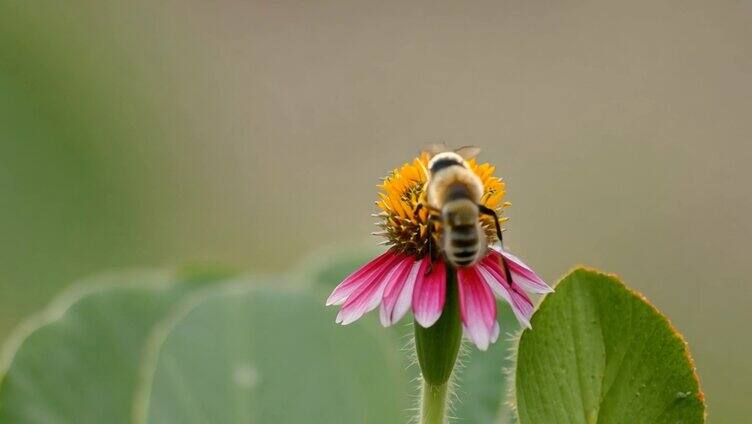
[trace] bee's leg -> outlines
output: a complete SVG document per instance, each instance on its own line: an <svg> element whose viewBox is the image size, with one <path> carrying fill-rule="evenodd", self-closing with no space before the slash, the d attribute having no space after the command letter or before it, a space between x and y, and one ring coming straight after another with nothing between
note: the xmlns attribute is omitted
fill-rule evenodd
<svg viewBox="0 0 752 424"><path fill-rule="evenodd" d="M480 213L490 216L494 219L497 237L503 249L503 238L500 223L496 211L483 205L478 205Z"/></svg>
<svg viewBox="0 0 752 424"><path fill-rule="evenodd" d="M427 236L428 238L427 243L429 263L428 267L425 272L425 276L432 272L432 268L434 256L434 241L433 243L434 222L440 218L440 211L430 206L423 203L418 203L413 210L413 217L417 222L419 219L419 213L424 207L428 210L427 225Z"/></svg>
<svg viewBox="0 0 752 424"><path fill-rule="evenodd" d="M423 275L428 275L432 272L433 258L433 236L434 220L434 216L429 214L428 219L427 227L428 247L428 254L427 252L429 263L428 267Z"/></svg>
<svg viewBox="0 0 752 424"><path fill-rule="evenodd" d="M419 214L421 210L425 207L428 210L429 214L429 219L430 221L432 215L438 215L434 217L435 219L439 217L441 210L435 208L429 205L422 203L417 203L414 209L413 210L413 218L417 220L419 218Z"/></svg>
<svg viewBox="0 0 752 424"><path fill-rule="evenodd" d="M419 217L419 213L424 206L423 203L417 203L417 204L413 210L413 217L416 221Z"/></svg>
<svg viewBox="0 0 752 424"><path fill-rule="evenodd" d="M503 238L500 223L496 211L483 205L478 205L480 213L493 217L495 225L497 237L501 246L502 251L504 250L503 243ZM511 288L514 285L509 267L507 263L506 259L502 253L501 256L501 263L505 273L506 278Z"/></svg>

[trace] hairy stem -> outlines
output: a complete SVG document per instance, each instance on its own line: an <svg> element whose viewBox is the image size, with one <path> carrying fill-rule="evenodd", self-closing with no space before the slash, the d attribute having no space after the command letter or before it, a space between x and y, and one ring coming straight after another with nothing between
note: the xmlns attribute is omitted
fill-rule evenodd
<svg viewBox="0 0 752 424"><path fill-rule="evenodd" d="M461 343L462 334L457 283L455 270L447 264L446 269L446 299L444 308L441 316L435 324L428 328L421 327L418 323L414 323L417 356L421 370L423 383L420 413L420 424L444 424L447 419L448 399L450 395L450 380L456 361Z"/></svg>
<svg viewBox="0 0 752 424"><path fill-rule="evenodd" d="M420 424L442 424L446 422L446 413L448 409L447 405L448 397L448 382L438 386L430 385L424 380L422 386L422 402L420 412Z"/></svg>

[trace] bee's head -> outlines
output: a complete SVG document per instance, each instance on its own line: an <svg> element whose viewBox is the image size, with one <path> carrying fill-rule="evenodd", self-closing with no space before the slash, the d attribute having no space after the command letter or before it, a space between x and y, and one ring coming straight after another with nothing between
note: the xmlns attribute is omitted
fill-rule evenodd
<svg viewBox="0 0 752 424"><path fill-rule="evenodd" d="M443 169L455 166L460 166L464 168L469 168L464 158L457 153L453 152L443 152L437 154L431 158L428 164L428 169L433 176L439 171Z"/></svg>

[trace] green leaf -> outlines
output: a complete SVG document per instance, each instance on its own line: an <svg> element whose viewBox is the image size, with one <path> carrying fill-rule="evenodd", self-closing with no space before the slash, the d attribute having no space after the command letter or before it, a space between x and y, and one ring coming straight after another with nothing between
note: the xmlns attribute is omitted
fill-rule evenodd
<svg viewBox="0 0 752 424"><path fill-rule="evenodd" d="M214 272L211 276L195 272L185 275L185 282L165 272L134 272L92 280L67 292L41 314L27 323L5 348L2 369L7 370L0 389L0 423L131 423L132 404L142 354L148 335L155 323L164 318L171 306L195 285L201 286L220 275Z"/></svg>
<svg viewBox="0 0 752 424"><path fill-rule="evenodd" d="M335 324L331 312L325 310L321 302L306 294L235 286L199 297L185 305L163 329L155 334L151 352L152 360L144 375L153 377L145 380L137 401L137 422L160 423L242 423L246 422L377 423L406 421L405 379L395 347L385 331L364 324L342 327Z"/></svg>
<svg viewBox="0 0 752 424"><path fill-rule="evenodd" d="M703 423L705 419L704 398L685 342L665 318L641 296L625 287L616 277L584 269L577 269L563 279L556 288L556 292L546 296L532 320L533 329L524 331L519 342L516 375L516 397L520 423L651 423Z"/></svg>

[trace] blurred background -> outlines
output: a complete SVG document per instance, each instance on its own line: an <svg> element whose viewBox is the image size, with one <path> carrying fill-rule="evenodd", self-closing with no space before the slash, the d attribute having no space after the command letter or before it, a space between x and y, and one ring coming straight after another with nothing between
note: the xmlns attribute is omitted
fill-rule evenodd
<svg viewBox="0 0 752 424"><path fill-rule="evenodd" d="M27 2L4 0L0 6L0 339L76 279L108 269L200 263L229 265L243 270L285 272L322 246L370 242L377 180L431 142L483 147L481 159L495 163L508 185L508 246L552 282L580 262L619 274L663 311L687 338L698 367L713 422L737 422L752 415L752 341L746 328L752 318L749 247L752 236L752 166L752 1L523 2L379 2L111 1Z"/></svg>

